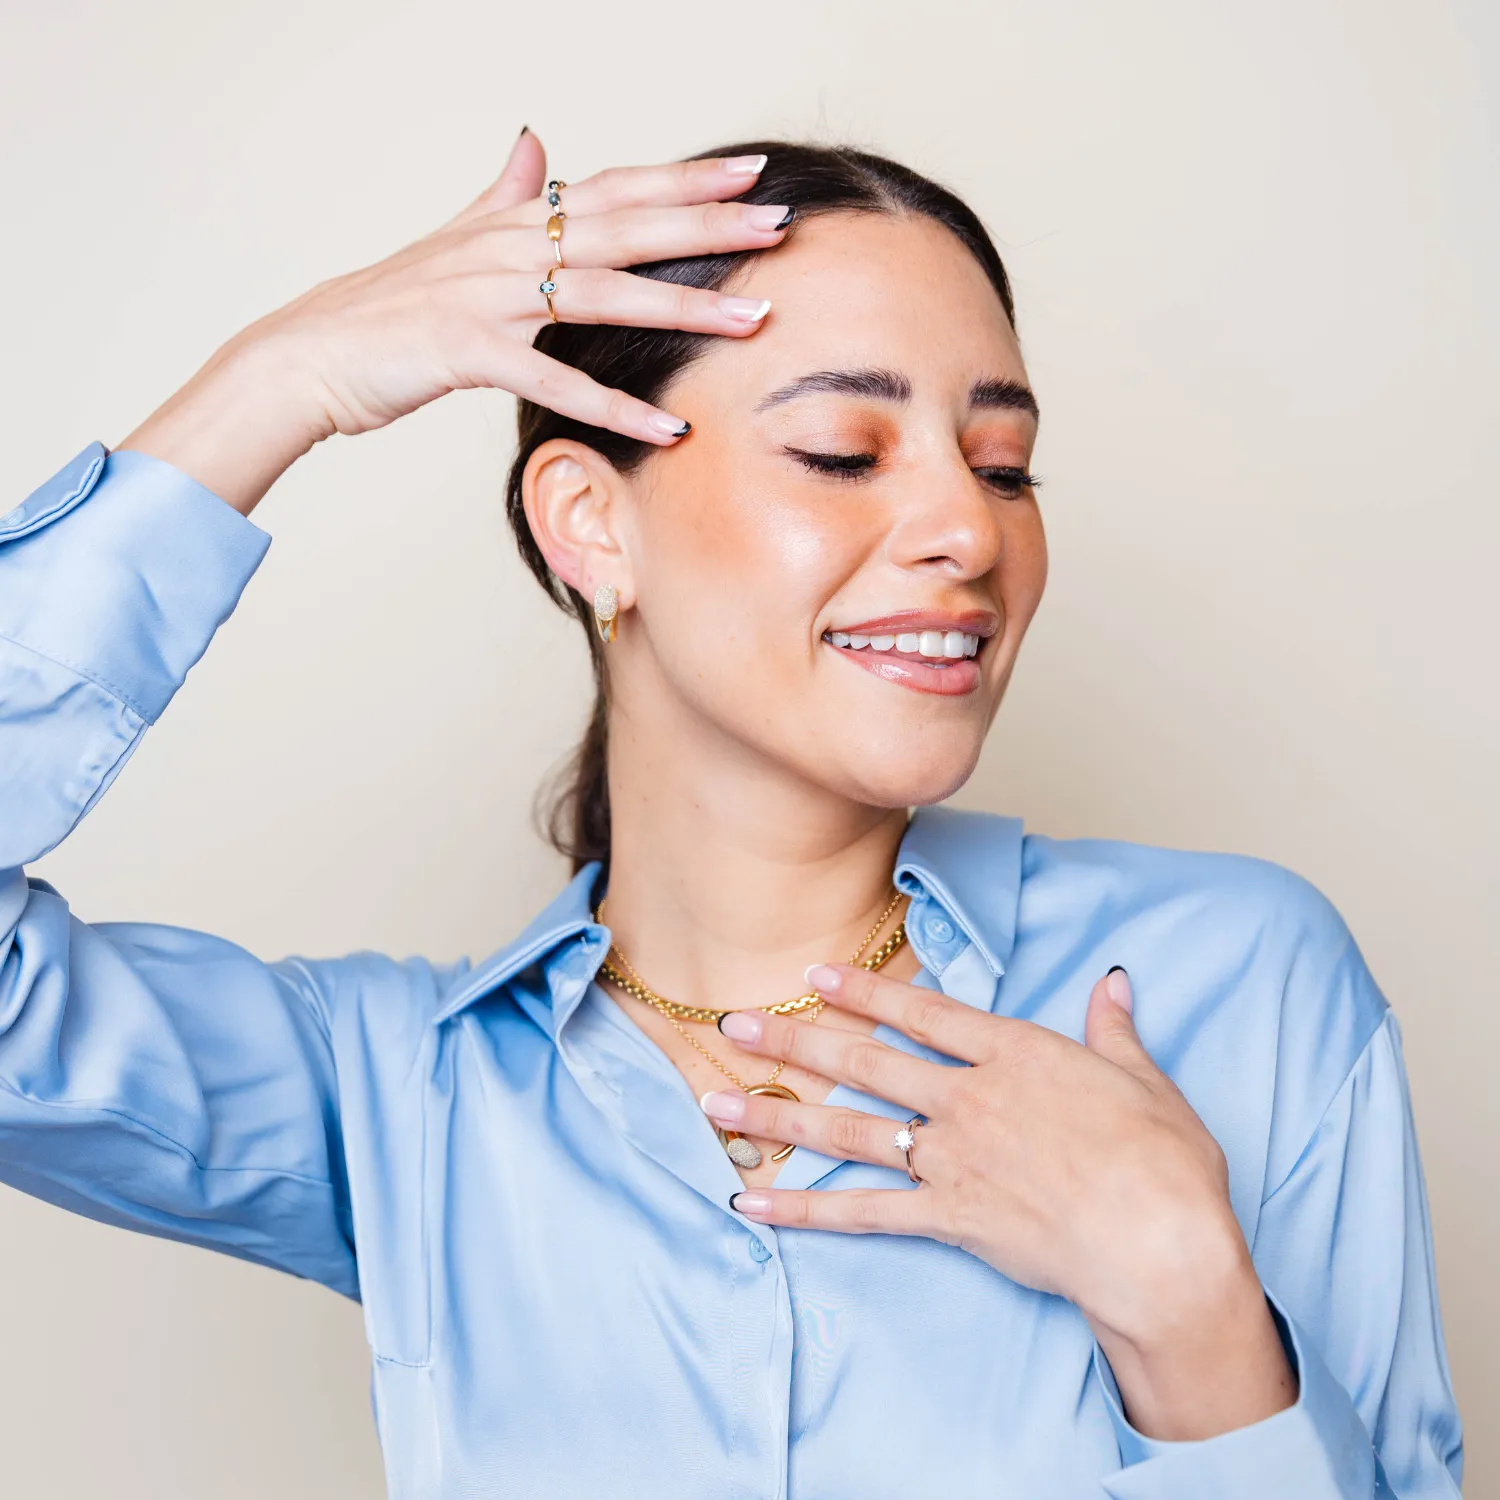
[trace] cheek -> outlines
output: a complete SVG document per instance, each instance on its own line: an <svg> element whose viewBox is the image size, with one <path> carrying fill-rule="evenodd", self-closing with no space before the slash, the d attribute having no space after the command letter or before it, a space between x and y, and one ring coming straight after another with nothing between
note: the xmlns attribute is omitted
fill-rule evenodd
<svg viewBox="0 0 1500 1500"><path fill-rule="evenodd" d="M825 513L762 491L755 493L720 487L719 493L678 509L676 521L650 540L652 602L686 618L707 608L717 613L732 611L736 621L735 637L780 656L808 649L819 613L858 563L849 556L849 541L834 524L831 506Z"/></svg>
<svg viewBox="0 0 1500 1500"><path fill-rule="evenodd" d="M1007 529L1006 541L999 577L999 589L1003 614L1009 628L1024 632L1039 605L1047 579L1048 555L1045 534L1039 510L1032 503Z"/></svg>

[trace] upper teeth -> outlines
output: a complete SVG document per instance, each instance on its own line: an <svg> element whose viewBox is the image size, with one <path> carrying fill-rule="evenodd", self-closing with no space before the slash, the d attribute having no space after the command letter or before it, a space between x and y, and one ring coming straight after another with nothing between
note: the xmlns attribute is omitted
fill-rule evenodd
<svg viewBox="0 0 1500 1500"><path fill-rule="evenodd" d="M956 659L974 656L978 651L980 636L957 631L928 631L887 635L852 634L833 630L825 637L836 647L855 649L872 648L878 651L894 650L900 653L935 658Z"/></svg>

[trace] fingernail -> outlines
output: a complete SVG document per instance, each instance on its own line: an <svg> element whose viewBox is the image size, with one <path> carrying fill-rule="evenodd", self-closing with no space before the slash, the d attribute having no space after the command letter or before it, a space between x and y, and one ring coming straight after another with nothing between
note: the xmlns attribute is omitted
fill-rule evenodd
<svg viewBox="0 0 1500 1500"><path fill-rule="evenodd" d="M529 133L529 126L523 124L518 135L518 139Z"/></svg>
<svg viewBox="0 0 1500 1500"><path fill-rule="evenodd" d="M1132 988L1127 971L1121 966L1116 965L1109 970L1106 977L1106 988L1112 1000L1128 1012L1133 1009Z"/></svg>
<svg viewBox="0 0 1500 1500"><path fill-rule="evenodd" d="M751 229L766 232L777 230L789 223L793 211L784 205L746 207L745 212L745 221Z"/></svg>
<svg viewBox="0 0 1500 1500"><path fill-rule="evenodd" d="M842 975L838 970L827 964L815 964L808 967L805 973L805 980L814 989L823 993L836 992L842 985Z"/></svg>
<svg viewBox="0 0 1500 1500"><path fill-rule="evenodd" d="M739 322L754 323L761 321L772 307L769 299L753 299L722 295L719 299L719 307L725 316Z"/></svg>
<svg viewBox="0 0 1500 1500"><path fill-rule="evenodd" d="M708 1091L701 1096L699 1102L704 1113L717 1120L734 1122L743 1118L747 1104L747 1096L736 1091L722 1090L720 1091Z"/></svg>
<svg viewBox="0 0 1500 1500"><path fill-rule="evenodd" d="M783 216L774 227L778 230L788 227L794 220L796 213L795 207L788 206Z"/></svg>
<svg viewBox="0 0 1500 1500"><path fill-rule="evenodd" d="M763 1018L754 1012L744 1011L730 1011L720 1018L717 1025L722 1034L738 1041L753 1042L760 1040L763 1028Z"/></svg>
<svg viewBox="0 0 1500 1500"><path fill-rule="evenodd" d="M765 154L726 158L723 163L723 170L730 175L756 176L765 168L768 158Z"/></svg>
<svg viewBox="0 0 1500 1500"><path fill-rule="evenodd" d="M691 424L680 418L659 412L647 417L647 425L654 431L673 437L685 436L691 429Z"/></svg>
<svg viewBox="0 0 1500 1500"><path fill-rule="evenodd" d="M771 1200L769 1194L754 1190L743 1190L732 1195L729 1200L731 1208L746 1216L768 1213L771 1208Z"/></svg>

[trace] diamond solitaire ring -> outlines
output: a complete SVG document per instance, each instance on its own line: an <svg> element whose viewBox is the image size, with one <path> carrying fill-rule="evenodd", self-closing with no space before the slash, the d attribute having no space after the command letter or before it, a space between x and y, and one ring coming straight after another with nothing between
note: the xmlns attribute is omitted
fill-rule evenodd
<svg viewBox="0 0 1500 1500"><path fill-rule="evenodd" d="M925 1118L919 1114L909 1119L894 1135L894 1146L905 1155L907 1169L910 1180L917 1183L922 1181L915 1171L912 1161L912 1152L916 1139L915 1131L918 1126L926 1123Z"/></svg>

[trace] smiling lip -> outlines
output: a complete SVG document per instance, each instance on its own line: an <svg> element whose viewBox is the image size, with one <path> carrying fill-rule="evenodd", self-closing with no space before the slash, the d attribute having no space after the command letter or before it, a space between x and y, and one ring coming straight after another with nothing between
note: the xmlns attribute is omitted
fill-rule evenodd
<svg viewBox="0 0 1500 1500"><path fill-rule="evenodd" d="M977 657L1000 628L999 616L989 611L942 612L927 610L908 610L829 630L821 637L828 648L875 676L917 692L939 696L964 696L976 691L982 679ZM968 653L934 656L933 647L914 649L920 637L929 641L943 637L945 645L966 636ZM909 644L908 650L896 649L896 641L904 636ZM885 649L875 648L875 638L885 638Z"/></svg>

